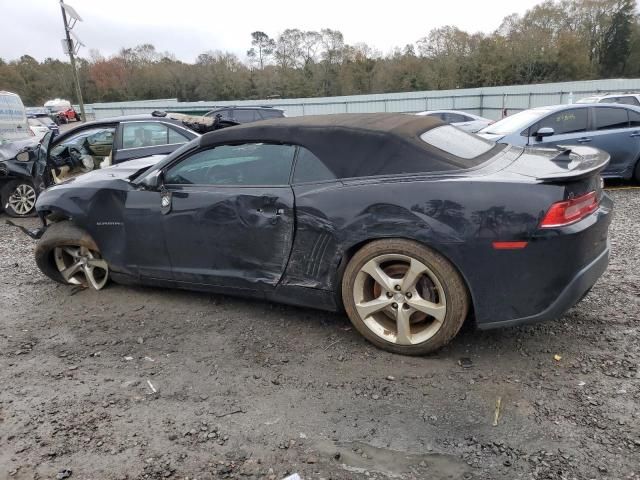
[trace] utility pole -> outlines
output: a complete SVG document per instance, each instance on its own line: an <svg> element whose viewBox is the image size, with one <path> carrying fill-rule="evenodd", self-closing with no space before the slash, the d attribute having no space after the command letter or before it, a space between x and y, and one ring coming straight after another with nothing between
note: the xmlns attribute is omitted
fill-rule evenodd
<svg viewBox="0 0 640 480"><path fill-rule="evenodd" d="M71 29L68 22L66 11L63 0L60 0L60 3L64 26L65 30L67 49L73 73L77 97L80 109L81 117L82 122L86 121L84 106L79 78L74 56L75 44L72 40L70 34ZM73 20L81 20L79 16Z"/></svg>

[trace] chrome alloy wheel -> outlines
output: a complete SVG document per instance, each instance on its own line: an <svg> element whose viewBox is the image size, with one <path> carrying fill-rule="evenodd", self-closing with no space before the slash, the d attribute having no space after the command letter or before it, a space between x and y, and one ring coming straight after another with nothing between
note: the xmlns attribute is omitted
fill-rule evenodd
<svg viewBox="0 0 640 480"><path fill-rule="evenodd" d="M15 188L8 199L8 204L17 215L27 215L34 209L37 195L35 189L29 184L22 183Z"/></svg>
<svg viewBox="0 0 640 480"><path fill-rule="evenodd" d="M385 254L373 258L364 264L356 276L353 288L354 301L357 313L366 326L376 335L386 341L400 345L410 345L422 343L433 337L443 324L447 309L445 292L440 282L433 272L422 262L403 254Z"/></svg>
<svg viewBox="0 0 640 480"><path fill-rule="evenodd" d="M99 290L105 286L108 280L108 275L109 271L107 262L101 258L97 252L93 252L86 247L72 246L62 246L54 248L54 257L56 266L63 279L70 284L79 285L83 285L94 289Z"/></svg>

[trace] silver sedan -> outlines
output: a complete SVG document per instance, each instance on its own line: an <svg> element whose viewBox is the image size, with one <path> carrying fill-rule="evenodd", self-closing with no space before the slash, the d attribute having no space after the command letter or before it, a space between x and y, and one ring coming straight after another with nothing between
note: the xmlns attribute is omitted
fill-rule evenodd
<svg viewBox="0 0 640 480"><path fill-rule="evenodd" d="M471 133L475 133L493 123L495 121L462 111L450 110L434 110L432 111L425 111L417 113L416 115L425 116L432 116L457 127L463 130Z"/></svg>

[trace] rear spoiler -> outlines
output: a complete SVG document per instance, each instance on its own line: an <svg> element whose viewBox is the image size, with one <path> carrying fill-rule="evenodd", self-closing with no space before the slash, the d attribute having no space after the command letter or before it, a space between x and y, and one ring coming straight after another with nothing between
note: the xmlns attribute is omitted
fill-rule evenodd
<svg viewBox="0 0 640 480"><path fill-rule="evenodd" d="M596 148L581 146L559 146L555 148L525 148L522 154L504 170L517 174L533 178L541 182L550 183L572 181L582 179L597 174L605 168L609 162L610 158L609 154Z"/></svg>
<svg viewBox="0 0 640 480"><path fill-rule="evenodd" d="M558 154L551 160L561 168L561 170L553 171L538 175L537 179L544 182L550 182L582 179L596 174L603 170L608 164L610 160L610 154L592 147L574 146L558 146Z"/></svg>

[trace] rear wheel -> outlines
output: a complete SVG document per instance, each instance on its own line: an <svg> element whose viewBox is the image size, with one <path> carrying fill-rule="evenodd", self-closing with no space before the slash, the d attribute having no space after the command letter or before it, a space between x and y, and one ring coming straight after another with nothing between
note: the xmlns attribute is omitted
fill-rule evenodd
<svg viewBox="0 0 640 480"><path fill-rule="evenodd" d="M35 188L30 182L22 180L9 181L2 189L1 194L2 205L6 213L12 217L26 217L34 214L37 195Z"/></svg>
<svg viewBox="0 0 640 480"><path fill-rule="evenodd" d="M41 271L51 279L64 284L81 285L97 290L101 289L107 284L109 277L109 268L107 262L101 257L98 247L86 232L67 221L52 224L39 241L36 247L36 262Z"/></svg>
<svg viewBox="0 0 640 480"><path fill-rule="evenodd" d="M441 255L415 242L389 239L372 242L357 252L346 267L342 285L343 304L354 327L366 338L378 347L392 352L410 355L421 355L435 351L449 342L458 332L465 320L469 309L469 299L465 284L457 270Z"/></svg>

